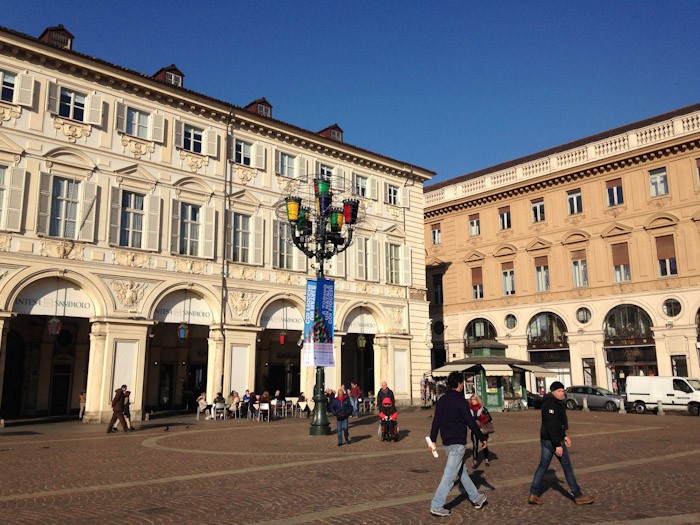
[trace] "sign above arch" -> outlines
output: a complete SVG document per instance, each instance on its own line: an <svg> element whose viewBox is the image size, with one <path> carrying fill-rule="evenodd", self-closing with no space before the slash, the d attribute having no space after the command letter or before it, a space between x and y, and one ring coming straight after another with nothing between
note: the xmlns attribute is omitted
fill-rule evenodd
<svg viewBox="0 0 700 525"><path fill-rule="evenodd" d="M74 317L89 318L95 316L95 311L93 302L86 292L73 283L64 279L46 278L29 285L22 290L14 302L13 309L18 314L41 315L65 317Z"/></svg>
<svg viewBox="0 0 700 525"><path fill-rule="evenodd" d="M304 327L304 321L303 316L295 306L289 301L284 301L278 300L267 306L261 316L261 320L260 325L266 329L275 329L296 330L303 331Z"/></svg>
<svg viewBox="0 0 700 525"><path fill-rule="evenodd" d="M210 325L213 321L213 315L208 303L200 296L191 291L179 290L168 295L160 301L154 312L154 320L165 323L184 323L195 325Z"/></svg>
<svg viewBox="0 0 700 525"><path fill-rule="evenodd" d="M377 334L378 330L377 322L371 313L365 308L357 308L348 314L342 330L348 333L354 333Z"/></svg>

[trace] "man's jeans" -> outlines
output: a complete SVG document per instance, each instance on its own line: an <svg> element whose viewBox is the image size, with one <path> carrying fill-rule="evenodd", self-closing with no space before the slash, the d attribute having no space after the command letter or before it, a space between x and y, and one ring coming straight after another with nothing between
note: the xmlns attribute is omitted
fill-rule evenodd
<svg viewBox="0 0 700 525"><path fill-rule="evenodd" d="M345 437L345 441L348 442L349 440L349 422L347 418L342 420L337 420L337 430L338 444L342 444L343 440L342 437L344 432Z"/></svg>
<svg viewBox="0 0 700 525"><path fill-rule="evenodd" d="M360 416L359 415L359 398L350 398L352 399L353 411L353 415L356 417Z"/></svg>
<svg viewBox="0 0 700 525"><path fill-rule="evenodd" d="M550 465L552 458L555 457L555 448L550 440L541 440L541 458L540 463L535 473L530 490L531 495L541 496L541 483L544 476ZM583 494L576 480L568 452L567 448L562 442L563 452L562 456L557 458L562 466L567 482L575 498L580 498Z"/></svg>
<svg viewBox="0 0 700 525"><path fill-rule="evenodd" d="M444 450L447 460L442 479L437 489L431 504L431 509L439 509L444 507L447 497L453 486L455 481L459 479L467 493L469 500L473 502L478 499L479 494L474 484L468 474L467 469L464 465L464 461L466 452L466 445L445 445Z"/></svg>

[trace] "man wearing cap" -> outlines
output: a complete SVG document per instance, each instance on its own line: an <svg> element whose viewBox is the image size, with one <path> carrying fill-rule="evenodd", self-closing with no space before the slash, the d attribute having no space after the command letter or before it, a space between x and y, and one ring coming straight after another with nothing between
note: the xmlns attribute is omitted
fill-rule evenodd
<svg viewBox="0 0 700 525"><path fill-rule="evenodd" d="M528 504L539 505L543 503L541 496L541 482L555 454L562 467L568 484L573 493L576 505L590 504L594 502L594 497L584 495L576 480L567 449L572 445L570 438L565 435L568 425L565 406L563 401L567 395L563 383L556 381L550 385L550 392L544 396L541 409L542 419L540 438L541 442L541 458L530 488L530 494L528 498Z"/></svg>

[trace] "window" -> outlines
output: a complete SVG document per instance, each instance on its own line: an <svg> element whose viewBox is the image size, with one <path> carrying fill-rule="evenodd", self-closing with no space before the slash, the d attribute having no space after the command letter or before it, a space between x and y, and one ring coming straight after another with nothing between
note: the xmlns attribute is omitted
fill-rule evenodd
<svg viewBox="0 0 700 525"><path fill-rule="evenodd" d="M400 253L400 246L392 243L387 243L386 264L386 282L392 284L400 284L400 266L401 262Z"/></svg>
<svg viewBox="0 0 700 525"><path fill-rule="evenodd" d="M540 256L535 258L536 282L536 288L538 292L549 291L550 287L549 273L548 262L548 256Z"/></svg>
<svg viewBox="0 0 700 525"><path fill-rule="evenodd" d="M677 269L675 251L674 240L672 235L668 235L664 236L656 237L657 257L659 268L659 275L662 277L673 276L678 274Z"/></svg>
<svg viewBox="0 0 700 525"><path fill-rule="evenodd" d="M582 199L581 189L577 189L567 192L568 210L570 215L578 214L583 212Z"/></svg>
<svg viewBox="0 0 700 525"><path fill-rule="evenodd" d="M233 213L233 249L232 260L236 262L241 262L246 263L250 262L251 220L250 216L238 213Z"/></svg>
<svg viewBox="0 0 700 525"><path fill-rule="evenodd" d="M631 281L629 256L627 243L612 244L612 253L614 276L614 282L618 283Z"/></svg>
<svg viewBox="0 0 700 525"><path fill-rule="evenodd" d="M15 74L0 70L0 99L7 102L14 102L15 84L16 80L16 76Z"/></svg>
<svg viewBox="0 0 700 525"><path fill-rule="evenodd" d="M687 357L684 355L671 355L672 371L672 375L677 376L684 377L688 377L688 372ZM675 390L675 383L674 388Z"/></svg>
<svg viewBox="0 0 700 525"><path fill-rule="evenodd" d="M95 182L80 181L75 178L70 179L66 177L56 176L46 173L40 173L40 179L39 198L36 231L40 235L93 242L95 227L97 186Z"/></svg>
<svg viewBox="0 0 700 525"><path fill-rule="evenodd" d="M655 197L662 196L668 194L668 186L666 168L658 168L660 169L651 170L649 173L650 185L650 191L651 197Z"/></svg>
<svg viewBox="0 0 700 525"><path fill-rule="evenodd" d="M76 239L76 234L77 213L78 205L78 191L79 183L74 180L64 179L66 178L54 177L52 187L52 198L49 235L53 237L60 237L70 239Z"/></svg>
<svg viewBox="0 0 700 525"><path fill-rule="evenodd" d="M364 197L368 197L368 178L365 176L354 174L353 179L353 195Z"/></svg>
<svg viewBox="0 0 700 525"><path fill-rule="evenodd" d="M437 245L441 244L441 228L440 223L432 225L431 233L432 235L432 243L433 245Z"/></svg>
<svg viewBox="0 0 700 525"><path fill-rule="evenodd" d="M572 253L573 288L588 287L588 279L586 255L585 250L577 250Z"/></svg>
<svg viewBox="0 0 700 525"><path fill-rule="evenodd" d="M584 380L584 384L588 386L592 386L596 384L596 379L595 358L583 358L582 361L583 372Z"/></svg>
<svg viewBox="0 0 700 525"><path fill-rule="evenodd" d="M338 130L333 128L330 132L330 138L335 141L342 142L342 133Z"/></svg>
<svg viewBox="0 0 700 525"><path fill-rule="evenodd" d="M399 187L391 184L386 184L385 203L396 206L400 205L399 204Z"/></svg>
<svg viewBox="0 0 700 525"><path fill-rule="evenodd" d="M696 171L698 183L700 186L700 158L696 159Z"/></svg>
<svg viewBox="0 0 700 525"><path fill-rule="evenodd" d="M545 219L545 215L544 198L536 199L532 201L531 200L532 220L533 223L543 222Z"/></svg>
<svg viewBox="0 0 700 525"><path fill-rule="evenodd" d="M668 299L662 304L662 309L664 314L669 317L676 317L680 314L682 309L681 304L678 300L674 299Z"/></svg>
<svg viewBox="0 0 700 525"><path fill-rule="evenodd" d="M243 165L250 166L252 162L251 152L252 148L252 144L239 139L235 139L235 147L234 162Z"/></svg>
<svg viewBox="0 0 700 525"><path fill-rule="evenodd" d="M351 254L354 258L351 262L355 269L355 276L357 279L377 282L379 279L380 257L380 248L379 241L375 239L370 239L363 237L357 237L353 242L353 246Z"/></svg>
<svg viewBox="0 0 700 525"><path fill-rule="evenodd" d="M281 221L277 221L277 231L275 237L275 248L274 267L287 270L294 270L294 252L295 248L291 240L291 229L289 223Z"/></svg>
<svg viewBox="0 0 700 525"><path fill-rule="evenodd" d="M296 157L285 152L276 151L275 168L277 174L285 177L294 178L297 176L296 167ZM299 176L303 176L300 173Z"/></svg>
<svg viewBox="0 0 700 525"><path fill-rule="evenodd" d="M165 126L164 117L162 114L151 113L142 109L129 106L118 102L116 105L116 127L119 132L142 139L162 143L164 139L164 130ZM182 124L180 121L176 121L175 133L176 135L176 145L183 148L182 144L178 139L178 123Z"/></svg>
<svg viewBox="0 0 700 525"><path fill-rule="evenodd" d="M473 214L469 216L469 233L470 237L480 236L480 221L479 214Z"/></svg>
<svg viewBox="0 0 700 525"><path fill-rule="evenodd" d="M169 84L180 87L181 85L182 87L182 76L172 72L168 71L166 71L165 76L165 81Z"/></svg>
<svg viewBox="0 0 700 525"><path fill-rule="evenodd" d="M502 263L502 273L503 295L515 295L514 266L513 262L508 262L506 263Z"/></svg>
<svg viewBox="0 0 700 525"><path fill-rule="evenodd" d="M183 149L196 153L202 153L203 130L194 127L187 124L184 125L183 142Z"/></svg>
<svg viewBox="0 0 700 525"><path fill-rule="evenodd" d="M507 230L511 228L511 219L510 206L506 206L498 209L499 219L499 224L500 230Z"/></svg>
<svg viewBox="0 0 700 525"><path fill-rule="evenodd" d="M178 253L182 255L199 256L200 226L200 206L182 202L180 205L180 236L179 240L180 244Z"/></svg>
<svg viewBox="0 0 700 525"><path fill-rule="evenodd" d="M578 309L577 308L576 317L579 322L580 323L585 324L589 322L592 316L591 312L588 308L584 307L582 307Z"/></svg>
<svg viewBox="0 0 700 525"><path fill-rule="evenodd" d="M82 122L84 119L86 96L83 94L64 88L60 88L59 113L60 116Z"/></svg>
<svg viewBox="0 0 700 525"><path fill-rule="evenodd" d="M141 248L144 222L144 195L128 191L123 191L122 194L119 245L134 248Z"/></svg>
<svg viewBox="0 0 700 525"><path fill-rule="evenodd" d="M266 117L271 117L271 109L269 106L262 104L258 104L258 114L259 114Z"/></svg>
<svg viewBox="0 0 700 525"><path fill-rule="evenodd" d="M438 273L432 275L433 293L433 303L437 305L443 305L443 273Z"/></svg>
<svg viewBox="0 0 700 525"><path fill-rule="evenodd" d="M608 203L608 207L618 206L624 203L622 183L620 178L609 181L607 181L606 184Z"/></svg>
<svg viewBox="0 0 700 525"><path fill-rule="evenodd" d="M484 292L482 271L482 267L476 267L471 269L472 279L472 298L476 300L477 299L484 299Z"/></svg>
<svg viewBox="0 0 700 525"><path fill-rule="evenodd" d="M505 324L508 329L512 329L516 328L517 324L517 319L515 315L511 314L507 314L505 318Z"/></svg>
<svg viewBox="0 0 700 525"><path fill-rule="evenodd" d="M319 163L318 168L318 174L321 180L332 181L334 171L333 167Z"/></svg>

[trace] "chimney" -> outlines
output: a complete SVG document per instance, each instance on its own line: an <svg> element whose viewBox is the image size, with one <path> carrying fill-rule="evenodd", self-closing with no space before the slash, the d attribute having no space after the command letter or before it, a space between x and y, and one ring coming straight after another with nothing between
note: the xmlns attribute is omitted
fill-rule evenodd
<svg viewBox="0 0 700 525"><path fill-rule="evenodd" d="M40 41L44 42L56 47L64 49L73 50L73 43L74 35L69 32L61 23L59 25L45 29L39 38Z"/></svg>

